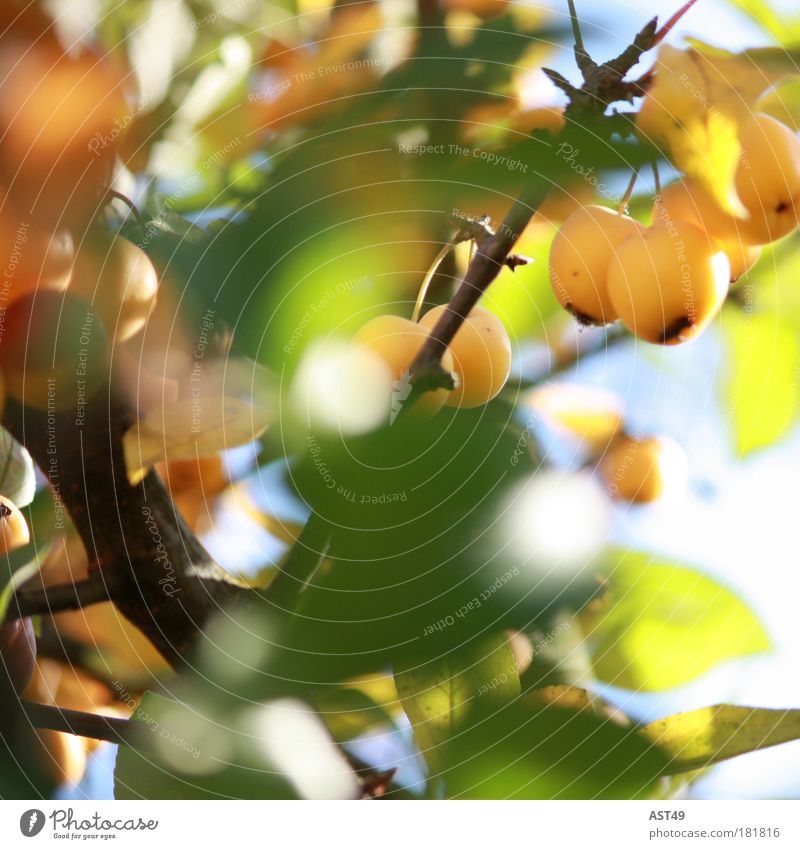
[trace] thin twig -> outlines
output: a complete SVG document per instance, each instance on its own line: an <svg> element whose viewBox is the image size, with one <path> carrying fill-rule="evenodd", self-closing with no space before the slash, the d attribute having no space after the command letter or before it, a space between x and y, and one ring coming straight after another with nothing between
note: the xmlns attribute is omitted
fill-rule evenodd
<svg viewBox="0 0 800 849"><path fill-rule="evenodd" d="M79 736L116 743L131 743L147 726L141 723L118 717L106 716L23 700L21 704L25 715L33 727L72 734Z"/></svg>
<svg viewBox="0 0 800 849"><path fill-rule="evenodd" d="M46 615L68 610L74 610L112 600L115 588L110 575L106 575L102 570L97 570L86 579L75 582L55 585L41 589L21 589L16 592L9 605L8 618L20 618L36 615Z"/></svg>

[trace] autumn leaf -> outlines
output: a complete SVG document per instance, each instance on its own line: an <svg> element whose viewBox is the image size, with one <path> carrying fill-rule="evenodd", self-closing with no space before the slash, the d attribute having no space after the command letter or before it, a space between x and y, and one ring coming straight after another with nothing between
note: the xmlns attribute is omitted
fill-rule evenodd
<svg viewBox="0 0 800 849"><path fill-rule="evenodd" d="M800 739L800 710L765 709L728 705L716 705L666 717L645 725L641 732L670 757L669 774L705 767L739 755Z"/></svg>

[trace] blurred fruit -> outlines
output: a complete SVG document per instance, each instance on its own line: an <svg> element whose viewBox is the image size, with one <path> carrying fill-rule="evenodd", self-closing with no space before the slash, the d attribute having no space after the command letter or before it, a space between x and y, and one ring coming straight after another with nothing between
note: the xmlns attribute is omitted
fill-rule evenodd
<svg viewBox="0 0 800 849"><path fill-rule="evenodd" d="M158 277L152 262L138 246L120 236L113 237L89 237L80 248L76 257L69 292L83 298L91 304L104 323L107 331L117 341L127 340L143 328L154 306L158 289Z"/></svg>
<svg viewBox="0 0 800 849"><path fill-rule="evenodd" d="M497 316L480 306L475 306L467 317L448 347L453 359L455 372L458 378L458 386L447 396L446 406L470 408L485 404L499 393L507 381L510 371L512 355L511 342L503 324ZM429 334L448 307L442 305L432 309L423 316L419 323Z"/></svg>
<svg viewBox="0 0 800 849"><path fill-rule="evenodd" d="M662 497L668 489L676 489L685 484L687 473L687 463L684 452L674 440L664 437L651 437L640 439L628 436L620 436L601 459L598 468L612 497L634 503L650 503Z"/></svg>
<svg viewBox="0 0 800 849"><path fill-rule="evenodd" d="M655 344L679 344L695 337L711 322L724 302L729 287L730 263L726 255L713 243L708 235L697 228L684 222L675 222L672 228L658 226L643 230L622 242L616 249L608 272L608 292L614 310L627 328L639 338Z"/></svg>
<svg viewBox="0 0 800 849"><path fill-rule="evenodd" d="M403 392L403 384L408 378L407 372L414 358L428 336L428 330L410 320L394 315L383 315L372 319L362 326L354 336L354 342L357 348L366 348L378 356L387 366L395 383L395 391ZM445 388L423 394L415 406L415 410L431 416L446 403L449 392ZM441 360L443 368L453 373L454 367L453 358L447 350Z"/></svg>
<svg viewBox="0 0 800 849"><path fill-rule="evenodd" d="M227 487L229 481L221 455L208 457L199 457L195 459L179 459L157 464L156 468L160 476L173 496L188 492L195 492L210 498L218 494Z"/></svg>
<svg viewBox="0 0 800 849"><path fill-rule="evenodd" d="M39 41L32 43L12 41L4 44L0 59L0 131L4 140L0 157L0 179L17 207L49 228L58 229L68 223L82 224L95 212L113 175L115 139L118 134L116 123L126 111L120 82L101 58L89 52L70 57L54 43Z"/></svg>
<svg viewBox="0 0 800 849"><path fill-rule="evenodd" d="M607 278L610 263L616 247L630 236L642 230L641 225L633 219L607 207L592 205L577 210L564 223L553 241L550 257L550 273L552 289L560 304L583 324L605 324L615 321L618 316L609 296Z"/></svg>
<svg viewBox="0 0 800 849"><path fill-rule="evenodd" d="M505 13L509 4L509 0L443 0L442 4L445 10L452 12L468 12L480 18L485 20L500 16Z"/></svg>
<svg viewBox="0 0 800 849"><path fill-rule="evenodd" d="M13 620L0 626L0 703L5 695L11 691L20 694L26 689L33 675L36 662L36 640L31 618Z"/></svg>
<svg viewBox="0 0 800 849"><path fill-rule="evenodd" d="M10 305L5 316L5 331L0 338L0 362L6 381L8 393L27 405L47 410L82 409L107 376L108 350L105 329L87 302L70 294L45 291L22 297Z"/></svg>
<svg viewBox="0 0 800 849"><path fill-rule="evenodd" d="M533 388L522 397L522 404L531 409L550 427L564 435L577 439L591 452L596 453L604 450L614 436L622 430L624 423L624 406L622 400L614 393L591 386L557 383L551 383Z"/></svg>
<svg viewBox="0 0 800 849"><path fill-rule="evenodd" d="M13 550L27 544L30 540L30 532L26 521L20 510L8 499L0 494L0 555L4 555Z"/></svg>
<svg viewBox="0 0 800 849"><path fill-rule="evenodd" d="M762 250L760 246L747 244L737 232L736 220L731 216L726 220L707 191L697 182L688 178L673 183L666 187L656 201L653 208L653 225L662 225L669 229L675 221L683 221L708 232L728 258L731 266L730 283L734 282L754 265L760 257Z"/></svg>
<svg viewBox="0 0 800 849"><path fill-rule="evenodd" d="M5 201L0 209L0 254L5 260L0 285L0 304L6 307L21 297L40 289L65 290L69 282L74 258L74 246L72 236L66 231L51 233L35 224L29 217L22 214L10 202Z"/></svg>
<svg viewBox="0 0 800 849"><path fill-rule="evenodd" d="M86 747L82 738L66 733L44 729L33 729L33 756L36 763L56 784L74 786L80 783L86 770L87 760Z"/></svg>

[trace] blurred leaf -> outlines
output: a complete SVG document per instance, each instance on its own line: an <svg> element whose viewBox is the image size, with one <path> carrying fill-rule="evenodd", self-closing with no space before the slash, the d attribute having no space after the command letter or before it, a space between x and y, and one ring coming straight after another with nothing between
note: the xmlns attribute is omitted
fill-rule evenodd
<svg viewBox="0 0 800 849"><path fill-rule="evenodd" d="M724 389L731 420L735 449L738 456L744 456L753 451L770 446L787 434L797 419L799 404L797 389L797 375L800 364L800 347L795 326L787 323L782 313L745 313L735 310L726 310L723 326L729 353Z"/></svg>
<svg viewBox="0 0 800 849"><path fill-rule="evenodd" d="M722 704L669 716L644 726L642 732L670 757L668 773L677 773L705 767L742 754L763 749L800 738L800 710L763 709Z"/></svg>
<svg viewBox="0 0 800 849"><path fill-rule="evenodd" d="M159 462L210 456L220 451L250 443L266 430L274 419L276 403L273 398L271 375L265 368L243 358L224 358L203 362L204 347L197 354L189 380L180 388L178 399L151 410L124 434L123 447L128 477L133 485L139 482L153 465Z"/></svg>
<svg viewBox="0 0 800 849"><path fill-rule="evenodd" d="M475 641L472 645L427 662L395 667L395 682L402 705L413 727L418 748L434 771L441 765L443 746L456 731L467 713L488 712L515 699L520 693L519 678L513 656L505 635L497 634Z"/></svg>
<svg viewBox="0 0 800 849"><path fill-rule="evenodd" d="M591 799L646 798L666 768L667 760L657 747L631 728L624 728L585 711L564 710L553 707L528 707L516 702L453 738L446 751L446 767L442 773L449 798L491 799Z"/></svg>
<svg viewBox="0 0 800 849"><path fill-rule="evenodd" d="M401 710L392 676L384 673L371 676L363 676L353 679L341 688L328 688L318 691L315 695L313 701L323 720L337 742L347 742L375 728L395 726L394 714Z"/></svg>
<svg viewBox="0 0 800 849"><path fill-rule="evenodd" d="M654 562L645 554L624 554L608 577L609 601L595 621L586 623L587 638L593 642L593 669L598 678L605 682L637 691L660 691L686 684L722 662L768 650L771 642L758 619L738 596L712 579L692 569L664 562Z"/></svg>
<svg viewBox="0 0 800 849"><path fill-rule="evenodd" d="M779 83L762 98L756 106L757 110L768 114L790 127L796 132L800 129L800 79L790 78Z"/></svg>
<svg viewBox="0 0 800 849"><path fill-rule="evenodd" d="M207 697L203 683L194 681L195 699L191 705L165 698L150 692L145 693L133 717L138 732L131 740L132 745L120 746L115 771L115 799L191 799L230 798L265 799L288 798L356 798L358 788L354 773L325 730L317 716L303 703L294 699L283 699L261 704L228 701L223 703Z"/></svg>
<svg viewBox="0 0 800 849"><path fill-rule="evenodd" d="M777 40L784 43L793 43L800 35L800 23L796 16L788 12L782 15L775 8L775 4L769 0L733 0L729 3L739 12L743 12Z"/></svg>
<svg viewBox="0 0 800 849"><path fill-rule="evenodd" d="M22 508L31 503L34 497L36 486L36 481L34 467L32 459L26 448L16 441L5 428L0 427L0 493L9 499L18 507Z"/></svg>

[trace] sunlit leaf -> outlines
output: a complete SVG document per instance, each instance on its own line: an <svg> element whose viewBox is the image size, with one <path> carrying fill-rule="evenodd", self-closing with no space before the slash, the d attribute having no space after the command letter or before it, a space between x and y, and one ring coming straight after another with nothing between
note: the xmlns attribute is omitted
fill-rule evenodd
<svg viewBox="0 0 800 849"><path fill-rule="evenodd" d="M722 704L665 717L645 726L641 731L670 757L668 773L676 773L701 768L746 753L763 749L800 738L800 710L765 709Z"/></svg>
<svg viewBox="0 0 800 849"><path fill-rule="evenodd" d="M588 637L593 643L592 661L595 674L604 682L638 691L660 691L686 684L722 662L768 650L770 643L762 625L744 602L730 590L695 570L661 561L651 562L645 555L625 554L608 576L609 596L606 604L593 622L587 622Z"/></svg>
<svg viewBox="0 0 800 849"><path fill-rule="evenodd" d="M778 313L751 314L729 309L723 324L729 355L725 380L725 394L735 449L739 456L770 446L787 434L797 418L799 407L797 392L797 372L800 365L800 343L794 326L786 323Z"/></svg>
<svg viewBox="0 0 800 849"><path fill-rule="evenodd" d="M504 635L499 634L476 642L466 650L459 650L431 661L395 669L395 682L402 705L412 724L419 749L433 769L441 763L443 746L469 713L512 701L520 692L519 679L511 650Z"/></svg>

